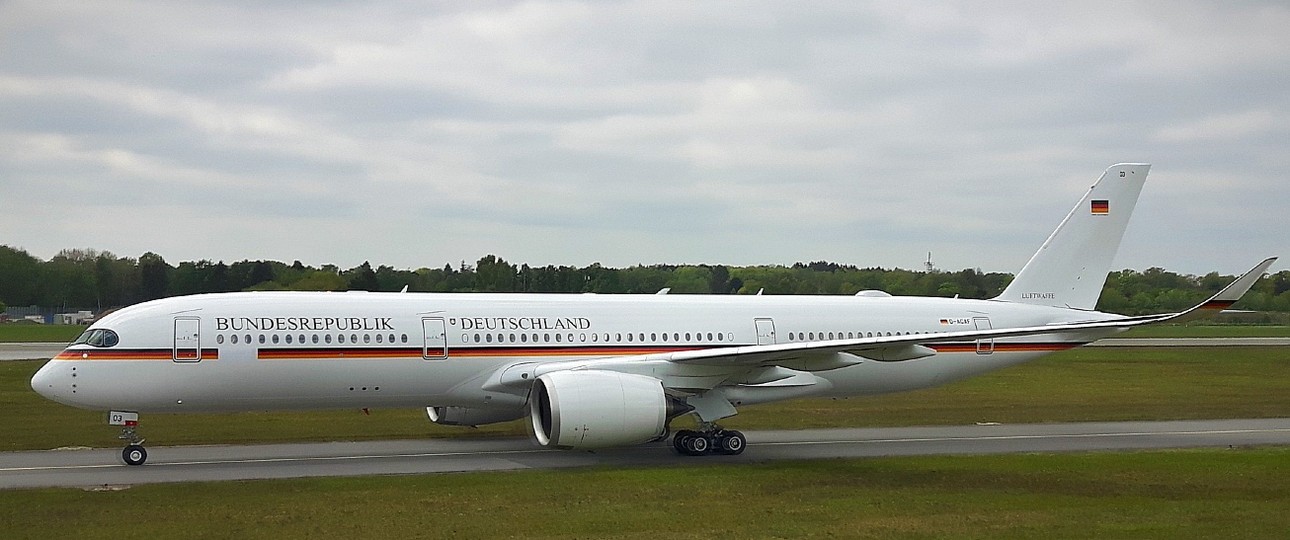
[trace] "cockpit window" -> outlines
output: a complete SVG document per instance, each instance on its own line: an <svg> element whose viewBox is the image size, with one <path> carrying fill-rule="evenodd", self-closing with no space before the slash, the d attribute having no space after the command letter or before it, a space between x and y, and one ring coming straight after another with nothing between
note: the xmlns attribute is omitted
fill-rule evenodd
<svg viewBox="0 0 1290 540"><path fill-rule="evenodd" d="M92 346L105 348L116 346L119 342L119 336L112 330L98 328L96 329L88 329L72 342L71 345L87 344Z"/></svg>

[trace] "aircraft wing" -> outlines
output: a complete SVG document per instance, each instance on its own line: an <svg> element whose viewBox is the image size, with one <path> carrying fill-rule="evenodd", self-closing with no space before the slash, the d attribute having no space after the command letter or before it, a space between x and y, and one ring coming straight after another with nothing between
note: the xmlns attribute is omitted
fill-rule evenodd
<svg viewBox="0 0 1290 540"><path fill-rule="evenodd" d="M1122 329L1170 321L1187 321L1213 314L1231 305L1248 291L1277 258L1269 258L1260 263L1206 301L1182 312L1132 317L1118 317L1023 327L961 331L930 334L914 334L731 347L527 364L505 368L494 375L485 387L495 389L506 386L526 386L532 379L545 373L573 369L598 369L642 374L662 378L669 388L702 389L735 382L742 384L771 384L792 378L793 374L841 368L868 360L890 362L906 361L936 355L935 344L1038 335L1070 335L1072 340L1082 344L1096 338L1079 336L1100 329ZM760 368L786 368L778 371Z"/></svg>

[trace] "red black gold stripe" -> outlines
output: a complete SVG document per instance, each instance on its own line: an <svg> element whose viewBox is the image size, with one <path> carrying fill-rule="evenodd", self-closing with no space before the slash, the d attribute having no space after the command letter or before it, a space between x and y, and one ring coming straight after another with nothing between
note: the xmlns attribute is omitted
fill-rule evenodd
<svg viewBox="0 0 1290 540"><path fill-rule="evenodd" d="M1109 200L1091 200L1091 213L1095 215L1102 215L1109 214Z"/></svg>
<svg viewBox="0 0 1290 540"><path fill-rule="evenodd" d="M163 360L170 361L174 359L174 351L170 349L81 349L79 350L64 350L52 358L58 360ZM200 360L219 360L218 348L206 348L201 350ZM192 356L191 360L198 360Z"/></svg>
<svg viewBox="0 0 1290 540"><path fill-rule="evenodd" d="M449 358L494 357L553 357L584 356L593 357L634 355L675 352L695 349L700 347L640 347L589 346L583 347L457 347L448 349ZM367 359L420 358L424 355L421 348L402 347L388 348L262 348L257 350L257 358L261 360L327 359ZM441 355L440 351L431 351L432 357Z"/></svg>
<svg viewBox="0 0 1290 540"><path fill-rule="evenodd" d="M1235 303L1235 301L1227 300L1211 300L1200 306L1198 309L1210 311L1220 311L1228 308Z"/></svg>

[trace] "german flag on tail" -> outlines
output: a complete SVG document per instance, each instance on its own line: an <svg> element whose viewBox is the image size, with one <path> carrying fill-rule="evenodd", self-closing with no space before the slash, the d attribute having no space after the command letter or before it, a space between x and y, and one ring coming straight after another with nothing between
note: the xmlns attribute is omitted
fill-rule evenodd
<svg viewBox="0 0 1290 540"><path fill-rule="evenodd" d="M1109 215L1109 200L1091 200L1091 214L1096 215Z"/></svg>

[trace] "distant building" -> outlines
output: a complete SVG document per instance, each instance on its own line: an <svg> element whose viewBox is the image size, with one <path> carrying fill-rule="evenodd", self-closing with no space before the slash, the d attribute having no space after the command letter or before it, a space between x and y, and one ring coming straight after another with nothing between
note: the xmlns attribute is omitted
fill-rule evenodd
<svg viewBox="0 0 1290 540"><path fill-rule="evenodd" d="M55 316L55 324L72 325L86 325L91 323L95 320L94 312L87 310L83 310L72 313L60 313Z"/></svg>

